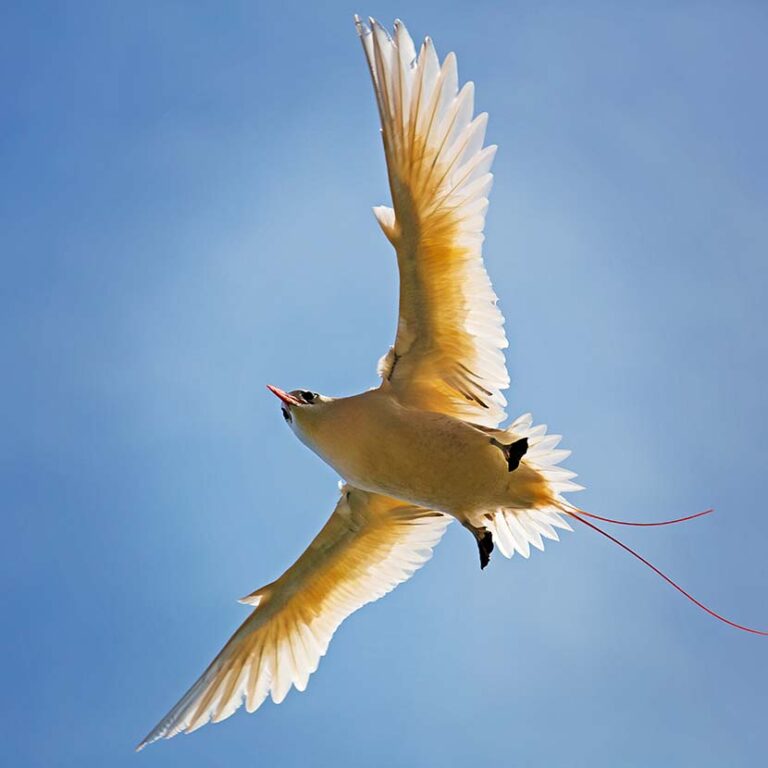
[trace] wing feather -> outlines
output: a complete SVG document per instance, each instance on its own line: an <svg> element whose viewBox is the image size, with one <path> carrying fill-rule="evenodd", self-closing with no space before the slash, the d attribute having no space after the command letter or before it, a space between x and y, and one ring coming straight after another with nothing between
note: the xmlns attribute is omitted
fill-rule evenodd
<svg viewBox="0 0 768 768"><path fill-rule="evenodd" d="M495 428L505 418L503 391L509 382L502 350L507 346L502 316L482 259L483 230L492 178L490 170L496 147L483 147L488 115L474 116L474 85L469 81L460 90L455 56L449 53L441 66L431 40L427 38L417 53L404 25L396 21L393 38L373 19L369 26L356 19L375 89L394 210L380 205L374 209L378 222L397 251L400 280L399 319L395 345L379 363L379 374L404 404L444 412Z"/></svg>
<svg viewBox="0 0 768 768"><path fill-rule="evenodd" d="M211 721L216 723L232 715L245 700L247 711L254 712L270 694L275 703L280 703L293 686L303 692L341 621L365 604L380 598L409 577L428 560L451 518L442 514L406 504L390 498L346 487L330 519L299 559L279 579L242 599L256 607L199 679L141 743L139 749L159 739L194 730Z"/></svg>

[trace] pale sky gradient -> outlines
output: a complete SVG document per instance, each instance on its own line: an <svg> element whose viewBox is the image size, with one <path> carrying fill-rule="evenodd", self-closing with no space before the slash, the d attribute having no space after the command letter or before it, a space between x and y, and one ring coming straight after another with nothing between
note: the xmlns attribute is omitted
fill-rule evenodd
<svg viewBox="0 0 768 768"><path fill-rule="evenodd" d="M275 578L303 549L333 508L336 477L289 432L265 383L345 395L375 384L375 362L393 338L397 287L394 257L369 209L388 199L374 103L351 14L404 19L415 39L431 34L441 55L456 50L461 78L476 81L478 108L490 112L489 141L500 144L487 230L486 261L508 323L511 415L530 410L575 450L568 462L589 489L573 499L599 514L650 519L717 508L717 515L677 528L620 531L624 538L715 608L744 623L768 626L768 513L764 499L768 405L768 106L768 9L763 2L440 2L423 3L5 2L0 10L0 345L1 616L0 729L4 754L17 766L364 766L729 767L762 765L768 752L768 640L736 632L709 619L625 553L584 529L526 560L496 558L482 574L469 535L454 525L428 566L386 599L360 611L341 627L307 692L133 755L133 746L191 683L247 613L234 599Z"/></svg>

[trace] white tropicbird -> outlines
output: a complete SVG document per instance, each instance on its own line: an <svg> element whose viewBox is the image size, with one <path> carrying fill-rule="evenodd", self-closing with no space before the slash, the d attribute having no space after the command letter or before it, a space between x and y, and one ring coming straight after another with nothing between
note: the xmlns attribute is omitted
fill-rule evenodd
<svg viewBox="0 0 768 768"><path fill-rule="evenodd" d="M228 718L244 703L251 713L270 695L279 704L293 686L303 692L339 624L358 608L385 595L423 565L454 517L476 537L482 567L486 567L494 544L505 557L529 556L531 547L543 550L543 539L558 540L557 528L571 530L565 517L581 521L629 551L707 612L741 630L767 634L733 623L705 607L635 552L584 518L623 523L590 514L568 503L562 494L582 488L573 482L575 474L558 466L571 452L557 448L561 437L549 434L526 413L502 429L506 402L501 392L510 384L502 351L507 345L502 316L482 259L483 230L496 146L483 146L487 114L473 115L473 83L459 89L455 54L449 53L440 64L432 41L426 37L418 53L404 25L396 20L393 37L372 18L367 26L354 17L373 81L380 118L393 206L373 208L379 224L396 251L400 278L399 318L395 343L379 363L380 387L350 397L332 398L309 391L269 388L282 402L282 414L298 438L338 472L345 482L332 516L299 559L278 579L241 599L255 608L194 685L137 747ZM708 514L704 512L677 520L629 525L664 525Z"/></svg>

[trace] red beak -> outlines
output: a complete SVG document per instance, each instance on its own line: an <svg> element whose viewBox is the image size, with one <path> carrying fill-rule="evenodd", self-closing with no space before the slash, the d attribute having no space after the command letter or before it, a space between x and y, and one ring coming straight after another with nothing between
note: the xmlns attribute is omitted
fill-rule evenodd
<svg viewBox="0 0 768 768"><path fill-rule="evenodd" d="M268 389L281 400L288 405L302 405L302 402L292 395L279 388L272 385L267 385Z"/></svg>

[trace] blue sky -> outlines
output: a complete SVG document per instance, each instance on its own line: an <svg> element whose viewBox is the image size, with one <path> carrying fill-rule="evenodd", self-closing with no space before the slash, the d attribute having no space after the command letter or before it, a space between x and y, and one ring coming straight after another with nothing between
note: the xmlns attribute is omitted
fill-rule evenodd
<svg viewBox="0 0 768 768"><path fill-rule="evenodd" d="M711 606L744 623L768 626L768 519L763 498L768 410L768 176L766 100L768 11L763 3L442 2L405 4L142 3L4 3L0 12L0 249L3 278L0 282L0 481L2 486L0 731L5 753L24 766L412 765L607 766L755 766L767 751L768 640L739 633L707 618L623 552L583 528L526 561L497 559L481 574L472 540L458 527L449 531L432 562L409 583L344 623L307 692L133 755L133 746L188 686L246 614L234 599L275 578L303 549L333 508L336 477L292 437L265 382L345 395L375 384L375 362L393 337L397 286L394 259L369 210L388 200L373 99L351 14L404 19L416 39L430 33L441 54L457 51L461 78L476 81L478 108L490 112L489 140L499 145L485 256L508 323L511 413L529 410L563 435L584 485L579 503L600 514L651 519L717 508L717 515L681 527L620 533Z"/></svg>

